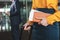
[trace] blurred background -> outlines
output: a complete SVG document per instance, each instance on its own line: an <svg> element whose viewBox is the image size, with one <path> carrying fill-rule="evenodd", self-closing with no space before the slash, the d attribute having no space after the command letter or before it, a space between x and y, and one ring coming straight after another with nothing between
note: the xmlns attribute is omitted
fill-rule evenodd
<svg viewBox="0 0 60 40"><path fill-rule="evenodd" d="M11 40L11 31L10 33L11 29L10 23L9 16L7 16L4 12L5 10L9 10L10 8L11 3L10 0L0 0L0 40ZM21 13L20 11L21 15L22 23L21 22L20 27L27 21L29 14L29 12L31 8L31 2L32 4L31 0L20 0L21 9L20 7L20 9ZM29 32L25 31L23 31L22 40L28 40ZM58 7L59 11L60 9L60 0L59 0ZM60 23L59 22L59 24L60 24ZM60 28L59 27L59 29L60 29Z"/></svg>

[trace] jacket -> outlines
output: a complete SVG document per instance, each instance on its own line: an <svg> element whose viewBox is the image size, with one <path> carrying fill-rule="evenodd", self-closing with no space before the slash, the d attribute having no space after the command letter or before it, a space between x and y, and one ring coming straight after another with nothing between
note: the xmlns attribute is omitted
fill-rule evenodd
<svg viewBox="0 0 60 40"><path fill-rule="evenodd" d="M32 0L32 9L41 8L52 8L56 10L57 12L58 8L58 0Z"/></svg>
<svg viewBox="0 0 60 40"><path fill-rule="evenodd" d="M48 23L49 24L53 24L55 22L60 22L60 11L55 12L53 15L51 15L46 18Z"/></svg>
<svg viewBox="0 0 60 40"><path fill-rule="evenodd" d="M16 0L11 4L10 12L10 16L11 24L18 25L19 25L19 24L21 21L20 11L20 7L19 2L20 1Z"/></svg>

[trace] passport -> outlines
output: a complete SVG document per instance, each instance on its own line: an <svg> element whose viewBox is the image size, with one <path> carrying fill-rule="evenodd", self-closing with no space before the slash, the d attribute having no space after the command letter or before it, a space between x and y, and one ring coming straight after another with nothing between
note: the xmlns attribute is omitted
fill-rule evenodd
<svg viewBox="0 0 60 40"><path fill-rule="evenodd" d="M39 8L35 9L35 11L33 17L33 22L39 22L43 19L40 18L45 18L51 15L55 12L55 10L51 8Z"/></svg>

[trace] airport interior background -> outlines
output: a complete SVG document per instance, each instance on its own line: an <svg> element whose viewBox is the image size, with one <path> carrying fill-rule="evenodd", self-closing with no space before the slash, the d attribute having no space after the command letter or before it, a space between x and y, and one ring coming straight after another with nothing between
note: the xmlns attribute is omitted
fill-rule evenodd
<svg viewBox="0 0 60 40"><path fill-rule="evenodd" d="M6 9L9 10L11 3L9 0L0 0L0 40L11 40L11 28L10 23L9 16L7 16L4 12ZM22 25L27 21L31 7L32 2L30 1L32 0L20 0L20 4L21 6L20 10L21 16L22 21L19 28L21 28ZM30 35L31 35L30 32L30 30L29 32L27 31L23 31L22 35L23 33L22 38L22 40L28 40ZM58 9L60 10L60 0L59 0L58 7L59 5Z"/></svg>

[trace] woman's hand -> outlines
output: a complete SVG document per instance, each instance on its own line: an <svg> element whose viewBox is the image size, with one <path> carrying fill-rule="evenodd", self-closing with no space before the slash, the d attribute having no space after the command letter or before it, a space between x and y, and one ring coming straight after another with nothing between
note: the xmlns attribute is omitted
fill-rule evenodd
<svg viewBox="0 0 60 40"><path fill-rule="evenodd" d="M31 29L31 25L30 27L29 23L26 23L22 26L24 26L24 30L30 30Z"/></svg>
<svg viewBox="0 0 60 40"><path fill-rule="evenodd" d="M40 24L44 26L48 26L48 22L47 22L46 18L42 18L41 22L37 23Z"/></svg>
<svg viewBox="0 0 60 40"><path fill-rule="evenodd" d="M48 26L48 23L46 19L47 18L43 18L41 22L42 25L44 26Z"/></svg>

